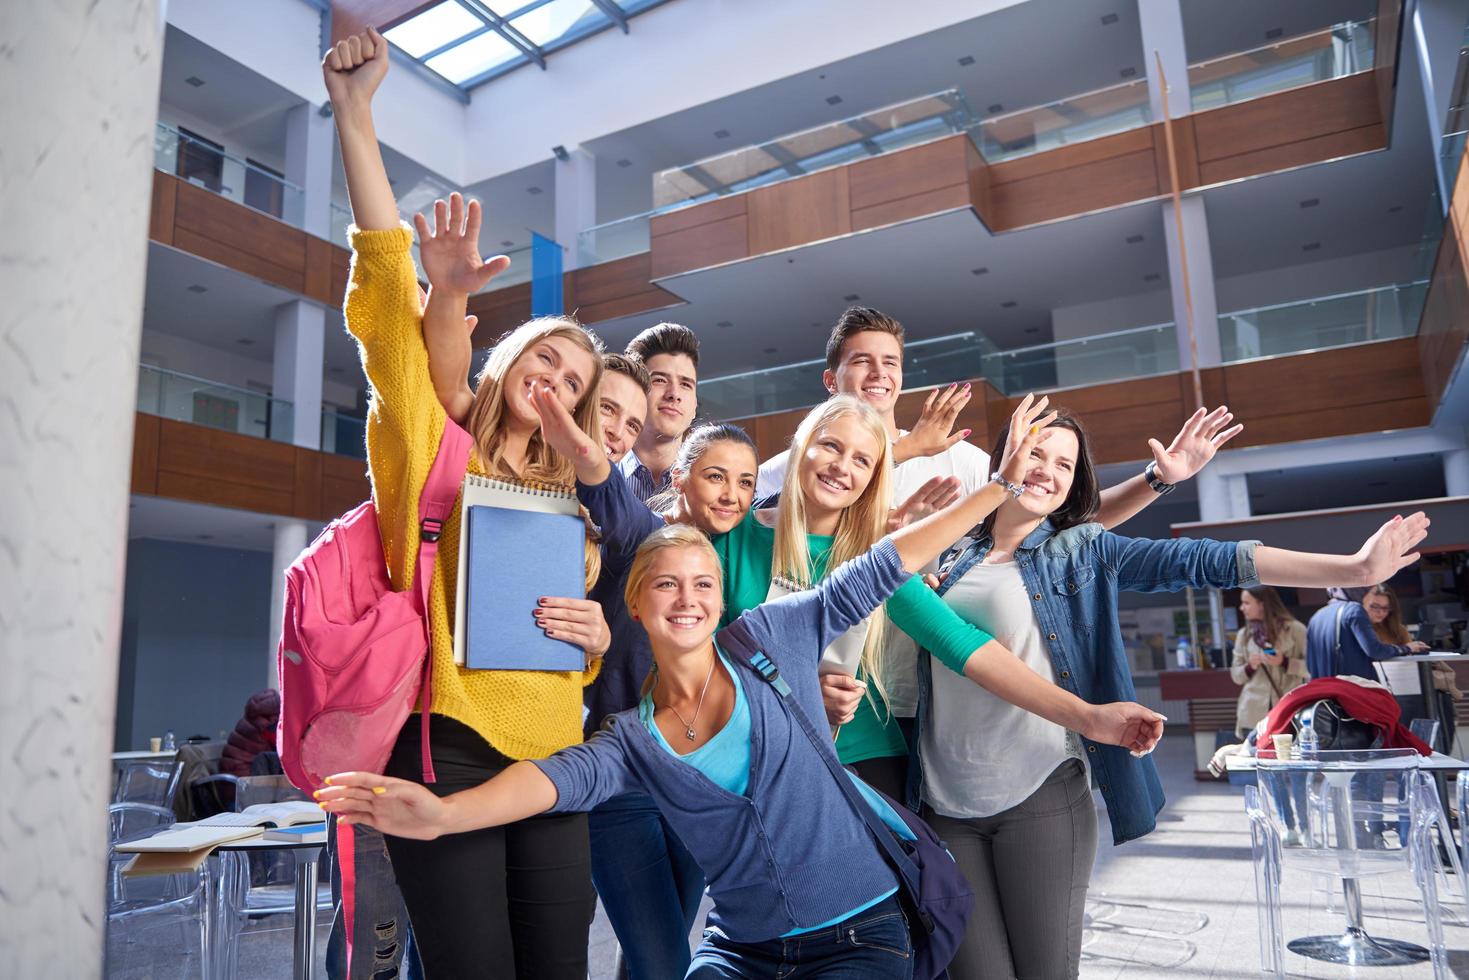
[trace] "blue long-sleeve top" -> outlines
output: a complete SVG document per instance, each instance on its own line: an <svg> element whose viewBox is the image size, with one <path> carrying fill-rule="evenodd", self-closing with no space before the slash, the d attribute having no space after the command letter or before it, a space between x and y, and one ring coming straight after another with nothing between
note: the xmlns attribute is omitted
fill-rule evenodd
<svg viewBox="0 0 1469 980"><path fill-rule="evenodd" d="M778 694L756 672L740 664L751 719L749 784L744 794L731 793L661 747L639 719L636 707L620 712L589 741L534 762L557 787L557 812L588 810L619 793L638 791L648 795L705 872L714 906L709 919L736 942L763 941L823 923L896 886L896 878L818 753L835 751L823 741L819 750L790 718ZM801 708L814 720L824 716L816 667L821 651L889 597L908 578L890 539L885 538L866 554L838 568L816 588L766 603L743 614L725 630L741 631L777 665Z"/></svg>
<svg viewBox="0 0 1469 980"><path fill-rule="evenodd" d="M1357 676L1372 680L1379 680L1374 662L1403 655L1409 652L1409 646L1386 643L1378 639L1369 617L1360 602L1332 598L1327 605L1312 616L1307 626L1307 666L1311 677L1327 677L1343 675ZM1337 653L1338 615L1340 615L1340 654Z"/></svg>

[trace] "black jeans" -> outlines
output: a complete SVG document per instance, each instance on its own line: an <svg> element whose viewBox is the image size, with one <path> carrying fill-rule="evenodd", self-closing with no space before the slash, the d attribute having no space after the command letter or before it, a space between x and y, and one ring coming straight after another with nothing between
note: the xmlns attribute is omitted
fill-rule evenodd
<svg viewBox="0 0 1469 980"><path fill-rule="evenodd" d="M595 909L586 814L544 815L504 826L422 841L387 836L388 849L427 980L489 977L528 980L586 980L588 933ZM431 748L437 779L429 788L440 797L479 785L513 763L467 726L442 716L432 716ZM419 715L413 715L405 725L386 768L387 775L422 783Z"/></svg>

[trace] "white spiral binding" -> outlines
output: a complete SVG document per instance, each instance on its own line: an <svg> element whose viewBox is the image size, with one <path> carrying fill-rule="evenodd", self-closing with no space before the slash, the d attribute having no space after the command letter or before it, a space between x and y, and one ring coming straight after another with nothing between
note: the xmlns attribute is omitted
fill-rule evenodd
<svg viewBox="0 0 1469 980"><path fill-rule="evenodd" d="M555 485L535 482L520 482L471 474L467 474L465 484L476 488L567 500L576 500L575 489Z"/></svg>

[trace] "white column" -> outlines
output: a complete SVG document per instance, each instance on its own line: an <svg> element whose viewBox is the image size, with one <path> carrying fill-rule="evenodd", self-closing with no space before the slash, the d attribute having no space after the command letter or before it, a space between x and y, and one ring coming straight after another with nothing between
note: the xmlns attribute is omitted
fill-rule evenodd
<svg viewBox="0 0 1469 980"><path fill-rule="evenodd" d="M300 214L293 214L292 205L288 202L286 215L288 220L299 221L302 228L310 234L330 240L330 211L334 141L333 123L330 117L322 115L321 107L306 103L291 109L286 116L286 178L303 189L303 199L295 204Z"/></svg>
<svg viewBox="0 0 1469 980"><path fill-rule="evenodd" d="M273 397L292 402L292 443L317 450L320 446L324 344L326 313L324 308L303 300L295 300L276 307L273 367Z"/></svg>
<svg viewBox="0 0 1469 980"><path fill-rule="evenodd" d="M307 546L307 523L297 519L279 518L274 525L272 561L272 581L269 644L267 655L266 687L279 689L279 677L277 656L282 622L284 594L284 572Z"/></svg>
<svg viewBox="0 0 1469 980"><path fill-rule="evenodd" d="M1182 14L1179 0L1138 0L1138 11L1153 122L1160 122L1164 119L1163 104L1164 90L1158 69L1158 60L1162 60L1162 70L1167 82L1168 109L1174 119L1192 112L1187 68L1188 60L1185 45Z"/></svg>
<svg viewBox="0 0 1469 980"><path fill-rule="evenodd" d="M563 267L565 271L596 263L595 245L584 255L579 247L579 233L596 225L596 157L579 146L569 150L569 160L555 160L555 237L563 249Z"/></svg>
<svg viewBox="0 0 1469 980"><path fill-rule="evenodd" d="M1207 467L1196 475L1194 479L1199 497L1200 521L1213 522L1251 517L1247 480L1244 473L1222 473Z"/></svg>
<svg viewBox="0 0 1469 980"><path fill-rule="evenodd" d="M1469 495L1469 449L1458 449L1443 453L1442 459L1446 488L1446 495L1451 496L1462 496Z"/></svg>
<svg viewBox="0 0 1469 980"><path fill-rule="evenodd" d="M0 155L0 210L11 233L0 240L0 281L7 299L0 311L0 520L0 755L0 959L6 976L96 978L102 975L111 751L116 701L131 453L163 27L158 3L57 0L42 4L0 4L0 37L6 38L7 56L0 60L0 89L14 94L0 103L5 152ZM106 261L79 261L78 229L98 229L108 241Z"/></svg>

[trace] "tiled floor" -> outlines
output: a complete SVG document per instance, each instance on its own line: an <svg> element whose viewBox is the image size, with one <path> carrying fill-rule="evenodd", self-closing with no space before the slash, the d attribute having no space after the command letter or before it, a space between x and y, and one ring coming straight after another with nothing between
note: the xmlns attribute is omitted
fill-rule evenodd
<svg viewBox="0 0 1469 980"><path fill-rule="evenodd" d="M1089 905L1090 918L1082 972L1084 979L1258 976L1259 950L1250 841L1238 787L1193 781L1190 741L1183 734L1167 737L1157 754L1169 800L1153 835L1115 849L1103 816L1102 838ZM134 933L132 944L115 934L109 944L109 977L130 980L163 980L198 977L198 956L186 954L180 927L167 925ZM1363 890L1367 929L1374 935L1424 943L1426 934L1410 878L1365 882ZM1341 917L1327 909L1328 890L1286 875L1285 933L1288 937L1339 932ZM290 931L284 929L247 935L242 942L239 976L260 980L290 976ZM1398 969L1348 970L1287 953L1287 973L1294 977L1361 977L1377 980L1432 976L1427 964ZM1469 931L1463 906L1444 899L1444 916L1451 962L1456 976L1469 977ZM591 980L610 980L616 942L600 911L591 936ZM323 949L327 930L321 928L318 949Z"/></svg>

